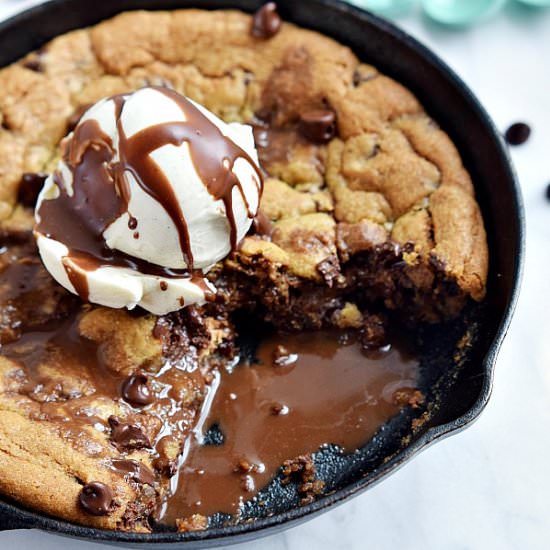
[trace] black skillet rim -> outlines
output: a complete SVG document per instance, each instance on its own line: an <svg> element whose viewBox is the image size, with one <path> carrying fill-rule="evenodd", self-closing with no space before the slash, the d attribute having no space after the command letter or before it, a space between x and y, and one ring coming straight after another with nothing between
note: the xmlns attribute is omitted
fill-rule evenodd
<svg viewBox="0 0 550 550"><path fill-rule="evenodd" d="M99 529L81 526L22 509L14 505L0 501L0 529L34 528L90 541L118 543L128 543L133 545L150 544L204 543L209 546L224 543L236 543L268 535L277 530L294 526L364 491L404 465L415 455L435 442L463 429L476 420L487 404L492 390L495 363L499 350L506 335L518 300L524 265L525 247L525 213L518 179L506 147L499 132L483 106L467 86L450 67L428 48L391 23L368 12L338 0L313 0L320 4L342 14L348 14L380 29L405 47L413 50L439 72L444 72L452 86L461 93L492 136L510 180L514 184L511 189L514 213L518 222L517 246L518 254L515 260L513 289L494 339L482 363L485 374L484 382L478 399L468 412L451 422L430 428L415 442L398 453L390 460L367 478L363 478L310 504L270 517L259 519L251 523L234 525L204 531L184 533L166 532L146 534L129 533ZM12 26L29 19L40 17L42 11L55 4L63 4L66 0L52 0L28 9L0 23L0 35Z"/></svg>

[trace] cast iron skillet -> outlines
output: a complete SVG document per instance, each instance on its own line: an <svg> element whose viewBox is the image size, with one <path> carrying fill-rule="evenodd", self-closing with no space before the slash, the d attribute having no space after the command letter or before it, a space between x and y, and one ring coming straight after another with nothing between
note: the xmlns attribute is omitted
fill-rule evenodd
<svg viewBox="0 0 550 550"><path fill-rule="evenodd" d="M213 529L192 533L158 532L147 535L105 531L72 524L25 510L12 503L0 501L0 529L36 528L83 539L137 546L154 543L156 548L176 544L205 547L256 538L295 525L368 488L394 471L430 444L467 426L481 413L490 396L496 357L509 325L518 294L524 254L524 213L518 184L502 140L486 112L462 81L439 59L419 43L390 24L370 14L335 0L278 0L280 11L285 20L320 31L351 47L361 60L373 64L411 89L425 106L430 114L454 140L473 178L488 232L491 260L487 299L482 306L470 306L459 320L441 327L418 328L419 352L422 358L421 387L428 396L431 410L426 422L413 433L410 428L412 411L405 411L389 422L372 441L357 453L347 457L330 448L320 453L316 460L319 472L327 482L328 494L311 504L301 507L296 505L296 490L291 486L283 489L276 480L262 494L265 506L247 505L244 516L252 521L226 526L223 516L215 519ZM90 25L124 10L139 9L166 9L182 7L237 8L250 12L262 5L262 0L98 0L92 3L79 0L54 0L23 13L0 25L0 67L10 63L57 35L73 29ZM456 342L468 327L473 336L471 344L455 365Z"/></svg>

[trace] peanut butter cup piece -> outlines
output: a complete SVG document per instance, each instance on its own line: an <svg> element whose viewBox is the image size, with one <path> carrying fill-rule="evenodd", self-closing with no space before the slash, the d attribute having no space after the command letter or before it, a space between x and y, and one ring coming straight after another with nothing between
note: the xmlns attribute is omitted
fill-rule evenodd
<svg viewBox="0 0 550 550"><path fill-rule="evenodd" d="M111 489L106 485L100 482L91 482L84 486L81 491L79 497L80 504L85 511L91 515L100 516L108 515L111 511L113 500L113 494Z"/></svg>
<svg viewBox="0 0 550 550"><path fill-rule="evenodd" d="M138 407L145 406L151 404L154 400L154 396L151 391L148 384L148 377L143 374L137 374L127 377L122 386L122 398L133 406Z"/></svg>
<svg viewBox="0 0 550 550"><path fill-rule="evenodd" d="M275 2L268 2L263 6L254 14L253 19L251 32L254 37L266 39L275 35L281 29L282 21L277 11L277 7Z"/></svg>
<svg viewBox="0 0 550 550"><path fill-rule="evenodd" d="M314 109L304 112L300 115L299 130L302 135L311 142L321 144L329 142L336 134L336 116L334 111L327 109Z"/></svg>

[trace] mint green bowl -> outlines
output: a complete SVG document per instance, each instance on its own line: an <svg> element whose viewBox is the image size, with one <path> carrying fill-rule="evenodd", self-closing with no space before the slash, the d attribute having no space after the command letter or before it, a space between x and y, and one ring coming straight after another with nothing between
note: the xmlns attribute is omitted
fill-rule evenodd
<svg viewBox="0 0 550 550"><path fill-rule="evenodd" d="M469 25L489 17L498 11L504 4L507 0L423 0L422 5L425 13L432 19L442 24L454 26L462 26ZM546 0L531 0L534 1L548 1Z"/></svg>
<svg viewBox="0 0 550 550"><path fill-rule="evenodd" d="M347 0L352 4L371 11L380 15L386 16L388 17L397 16L407 12L417 2L414 0Z"/></svg>

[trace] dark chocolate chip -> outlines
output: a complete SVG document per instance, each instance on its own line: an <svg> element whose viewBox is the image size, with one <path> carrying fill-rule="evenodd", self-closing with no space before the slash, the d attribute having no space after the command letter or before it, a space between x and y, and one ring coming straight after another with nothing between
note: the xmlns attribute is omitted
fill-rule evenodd
<svg viewBox="0 0 550 550"><path fill-rule="evenodd" d="M250 229L249 234L263 236L267 237L271 237L274 227L270 219L260 210L254 218Z"/></svg>
<svg viewBox="0 0 550 550"><path fill-rule="evenodd" d="M326 109L315 109L304 112L300 115L299 128L300 133L311 142L320 144L329 142L336 134L336 116L334 111Z"/></svg>
<svg viewBox="0 0 550 550"><path fill-rule="evenodd" d="M130 217L128 221L128 227L130 230L134 230L137 228L138 224L138 222L136 218L132 217Z"/></svg>
<svg viewBox="0 0 550 550"><path fill-rule="evenodd" d="M122 422L117 416L110 416L108 420L111 430L111 435L110 440L120 449L128 450L148 448L152 448L152 445L148 437L139 426Z"/></svg>
<svg viewBox="0 0 550 550"><path fill-rule="evenodd" d="M125 459L114 459L112 462L112 466L114 470L135 482L141 484L154 485L154 474L147 466L135 460Z"/></svg>
<svg viewBox="0 0 550 550"><path fill-rule="evenodd" d="M356 69L353 74L353 84L356 88L363 83L375 79L378 75L375 70L370 68L369 69L363 68L361 69Z"/></svg>
<svg viewBox="0 0 550 550"><path fill-rule="evenodd" d="M26 68L34 72L42 72L43 70L43 66L41 58L41 56L36 56L26 61L23 65Z"/></svg>
<svg viewBox="0 0 550 550"><path fill-rule="evenodd" d="M111 489L106 485L100 482L91 482L84 486L81 491L79 497L80 503L83 509L88 513L97 516L101 516L108 515L112 509L113 499L113 494Z"/></svg>
<svg viewBox="0 0 550 550"><path fill-rule="evenodd" d="M505 134L505 138L508 144L515 146L520 145L524 143L529 139L531 133L531 129L528 124L521 122L513 124L506 130Z"/></svg>
<svg viewBox="0 0 550 550"><path fill-rule="evenodd" d="M269 2L263 6L254 14L253 19L251 32L254 37L263 39L270 38L276 34L281 29L282 21L277 11L277 7L275 2Z"/></svg>
<svg viewBox="0 0 550 550"><path fill-rule="evenodd" d="M36 204L38 196L48 176L47 174L41 173L24 173L19 184L18 197L18 201L26 206L34 208Z"/></svg>
<svg viewBox="0 0 550 550"><path fill-rule="evenodd" d="M127 377L122 386L122 397L129 403L134 406L143 406L151 404L154 400L154 396L151 391L148 385L148 377L143 374L136 374Z"/></svg>

